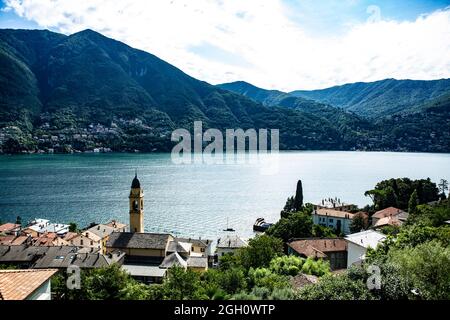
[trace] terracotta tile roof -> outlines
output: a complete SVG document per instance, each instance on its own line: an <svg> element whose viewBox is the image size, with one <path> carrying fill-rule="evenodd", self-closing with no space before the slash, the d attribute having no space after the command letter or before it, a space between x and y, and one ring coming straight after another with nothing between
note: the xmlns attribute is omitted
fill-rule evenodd
<svg viewBox="0 0 450 320"><path fill-rule="evenodd" d="M0 225L0 233L4 232L8 232L18 228L21 226L18 224L10 223L6 223L2 225Z"/></svg>
<svg viewBox="0 0 450 320"><path fill-rule="evenodd" d="M378 220L374 226L375 227L380 227L390 225L395 226L399 226L403 223L395 216L388 216Z"/></svg>
<svg viewBox="0 0 450 320"><path fill-rule="evenodd" d="M78 233L74 232L68 232L63 238L64 240L69 241L75 237L78 236Z"/></svg>
<svg viewBox="0 0 450 320"><path fill-rule="evenodd" d="M0 299L5 300L24 300L43 284L58 271L54 269L43 269L41 270L29 269L23 270L0 270Z"/></svg>
<svg viewBox="0 0 450 320"><path fill-rule="evenodd" d="M307 257L320 258L325 258L327 257L326 253L330 252L345 251L347 250L347 243L344 239L338 238L325 238L323 239L306 239L294 240L289 243L288 242L288 246L298 253Z"/></svg>
<svg viewBox="0 0 450 320"><path fill-rule="evenodd" d="M317 214L317 215L333 217L342 218L347 218L352 219L354 215L355 214L353 214L349 212L337 210L330 209L326 209L322 208L323 209L318 209L314 211L313 210L313 214Z"/></svg>
<svg viewBox="0 0 450 320"><path fill-rule="evenodd" d="M382 218L390 216L394 216L406 213L402 210L394 207L389 207L382 210L376 212L376 213L371 217L380 219Z"/></svg>

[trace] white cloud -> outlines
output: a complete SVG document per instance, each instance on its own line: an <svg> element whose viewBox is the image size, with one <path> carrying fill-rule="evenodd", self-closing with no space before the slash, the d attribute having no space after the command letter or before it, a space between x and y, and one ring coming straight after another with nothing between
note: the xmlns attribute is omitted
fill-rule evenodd
<svg viewBox="0 0 450 320"><path fill-rule="evenodd" d="M450 77L450 8L419 17L414 22L378 21L356 25L351 24L345 34L316 37L308 35L302 27L289 19L288 8L279 0L218 0L214 1L204 0L154 0L150 1L122 0L6 0L6 6L12 9L20 16L34 21L42 27L68 34L90 28L135 47L152 53L173 64L194 77L213 83L244 80L265 88L274 88L285 90L321 88L338 84L360 81L373 81L386 78L434 79ZM207 48L203 55L192 48Z"/></svg>

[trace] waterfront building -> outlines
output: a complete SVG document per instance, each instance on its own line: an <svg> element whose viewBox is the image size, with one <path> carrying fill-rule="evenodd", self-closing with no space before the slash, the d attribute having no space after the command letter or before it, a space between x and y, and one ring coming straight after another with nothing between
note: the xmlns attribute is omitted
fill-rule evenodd
<svg viewBox="0 0 450 320"><path fill-rule="evenodd" d="M313 209L312 216L314 224L320 225L334 229L339 233L346 235L351 233L350 228L351 222L354 216L354 214L346 211L324 208Z"/></svg>
<svg viewBox="0 0 450 320"><path fill-rule="evenodd" d="M219 238L217 244L216 249L216 253L217 257L221 257L228 253L230 254L234 254L238 249L248 246L247 242L240 238L239 236L235 235L226 235L225 237Z"/></svg>

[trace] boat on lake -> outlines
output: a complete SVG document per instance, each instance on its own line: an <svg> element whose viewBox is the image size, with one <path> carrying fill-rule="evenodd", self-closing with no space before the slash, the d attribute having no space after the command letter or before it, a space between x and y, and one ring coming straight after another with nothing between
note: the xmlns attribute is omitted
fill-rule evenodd
<svg viewBox="0 0 450 320"><path fill-rule="evenodd" d="M253 230L256 231L260 232L264 232L268 229L274 224L272 223L267 223L264 218L257 218L253 226Z"/></svg>

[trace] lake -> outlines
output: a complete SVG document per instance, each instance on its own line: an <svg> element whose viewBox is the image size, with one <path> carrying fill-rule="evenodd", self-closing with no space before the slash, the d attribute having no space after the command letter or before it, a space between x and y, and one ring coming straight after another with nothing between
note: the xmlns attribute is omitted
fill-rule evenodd
<svg viewBox="0 0 450 320"><path fill-rule="evenodd" d="M263 172L260 163L240 161L236 162L230 161L220 164L174 164L169 154L100 154L0 156L0 220L13 222L19 214L24 222L36 218L44 218L61 223L76 222L80 228L92 222L103 223L113 219L128 223L128 197L135 168L145 193L145 232L167 232L188 237L202 237L217 238L228 225L243 237L253 236L252 226L256 218L263 217L270 222L276 222L287 197L294 194L298 178L303 181L304 201L316 203L327 197L337 197L346 202L363 206L371 202L364 195L365 191L373 188L378 181L393 177L425 178L429 177L436 183L442 178L450 180L450 154L363 152L281 152L277 157L278 170Z"/></svg>

